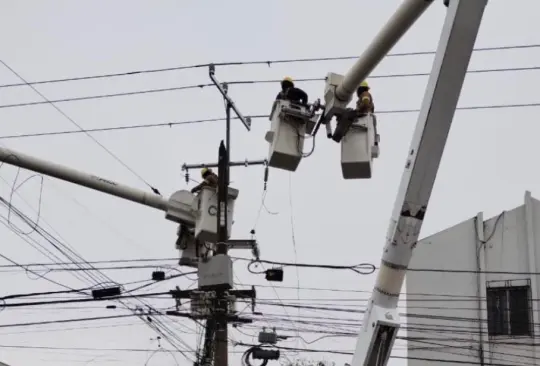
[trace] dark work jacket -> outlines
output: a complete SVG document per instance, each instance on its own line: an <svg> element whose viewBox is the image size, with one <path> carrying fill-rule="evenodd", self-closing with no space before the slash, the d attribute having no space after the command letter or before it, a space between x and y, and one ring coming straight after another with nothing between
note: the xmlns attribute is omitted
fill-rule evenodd
<svg viewBox="0 0 540 366"><path fill-rule="evenodd" d="M290 87L292 88L289 88L284 91L282 91L277 95L276 100L288 100L295 103L303 104L307 104L308 100L308 95L301 89L294 87Z"/></svg>

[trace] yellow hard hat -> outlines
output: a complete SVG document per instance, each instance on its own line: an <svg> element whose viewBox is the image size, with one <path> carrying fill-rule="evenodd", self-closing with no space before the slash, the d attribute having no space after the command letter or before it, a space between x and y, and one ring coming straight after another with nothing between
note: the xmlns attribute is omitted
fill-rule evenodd
<svg viewBox="0 0 540 366"><path fill-rule="evenodd" d="M205 167L201 169L201 177L203 177L204 179L204 176L208 173L212 171L209 168Z"/></svg>
<svg viewBox="0 0 540 366"><path fill-rule="evenodd" d="M370 88L369 87L368 82L364 80L360 85L360 87Z"/></svg>
<svg viewBox="0 0 540 366"><path fill-rule="evenodd" d="M287 76L285 77L284 77L283 81L288 81L292 83L293 81L293 79L291 77Z"/></svg>

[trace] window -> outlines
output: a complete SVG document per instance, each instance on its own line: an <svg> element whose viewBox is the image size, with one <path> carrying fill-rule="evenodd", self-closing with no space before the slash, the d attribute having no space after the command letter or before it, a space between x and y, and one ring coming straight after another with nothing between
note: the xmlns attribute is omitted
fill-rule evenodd
<svg viewBox="0 0 540 366"><path fill-rule="evenodd" d="M487 289L488 332L490 336L506 335L513 336L528 336L532 335L531 328L530 313L531 315L529 295L530 286L518 286L516 287L496 287Z"/></svg>

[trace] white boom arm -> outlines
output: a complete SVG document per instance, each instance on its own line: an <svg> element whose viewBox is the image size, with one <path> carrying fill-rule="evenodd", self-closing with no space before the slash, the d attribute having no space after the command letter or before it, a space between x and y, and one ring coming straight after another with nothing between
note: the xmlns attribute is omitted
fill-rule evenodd
<svg viewBox="0 0 540 366"><path fill-rule="evenodd" d="M173 194L169 200L165 199L158 195L140 190L114 182L110 180L86 173L44 160L5 148L0 147L0 161L12 165L63 180L121 198L154 208L166 212L166 216L169 220L190 225L194 225L195 219L191 207L193 199L191 193L187 191L179 191Z"/></svg>
<svg viewBox="0 0 540 366"><path fill-rule="evenodd" d="M431 4L434 0L405 0L379 33L349 71L345 75L341 83L336 90L336 98L343 101L349 101L362 81L370 74L394 46Z"/></svg>
<svg viewBox="0 0 540 366"><path fill-rule="evenodd" d="M325 123L331 120L335 116L340 116L345 110L356 90L360 84L374 69L401 38L431 4L434 0L404 0L398 9L375 38L357 61L348 72L344 76L333 73L329 73L326 80L325 99L325 111L320 123Z"/></svg>
<svg viewBox="0 0 540 366"><path fill-rule="evenodd" d="M449 6L435 58L410 148L389 229L380 267L373 292L366 311L351 366L383 366L387 364L400 323L397 308L400 293L412 254L417 242L453 118L483 15L488 0L451 0Z"/></svg>

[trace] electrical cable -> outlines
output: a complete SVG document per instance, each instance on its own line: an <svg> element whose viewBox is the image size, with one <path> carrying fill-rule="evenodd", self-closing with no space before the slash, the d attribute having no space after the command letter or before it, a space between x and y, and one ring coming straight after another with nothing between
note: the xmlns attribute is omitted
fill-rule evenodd
<svg viewBox="0 0 540 366"><path fill-rule="evenodd" d="M28 225L33 228L33 232L37 233L41 237L54 247L60 253L73 263L81 260L81 264L87 265L91 268L92 266L85 262L84 258L68 246L57 239L51 234L39 225L38 220L34 221L27 216L23 212L0 196L0 203L7 207L12 212L24 222ZM21 238L43 254L47 255L37 247L42 248L52 256L59 260L59 257L29 236L19 230L13 230L12 225L5 225ZM82 265L75 265L87 275L90 283L97 285L108 283L114 283L114 281L105 275L101 274L101 279L92 272L90 272ZM3 221L2 224L6 224ZM42 277L39 274L38 277Z"/></svg>
<svg viewBox="0 0 540 366"><path fill-rule="evenodd" d="M279 262L275 261L263 260L257 259L259 260L251 260L248 265L248 269L251 273L260 274L260 272L255 272L249 267L262 263L283 266L283 267L290 266L294 266L304 268L310 268L342 270L350 270L356 273L363 275L367 275L371 274L375 272L376 268L373 264L367 263L361 263L356 265L348 266L321 264L291 263L293 262Z"/></svg>
<svg viewBox="0 0 540 366"><path fill-rule="evenodd" d="M143 315L136 310L130 316L136 316L143 319L147 324L165 339L174 347L178 349L177 345L171 341L166 333L173 336L172 337L176 340L182 343L189 348L189 346L173 333L166 325L155 319L150 317L150 315L164 315L152 307L148 305L147 306L152 312L152 314L147 314ZM97 299L88 298L69 300L64 300L44 302L19 303L11 304L4 304L3 307L24 306L30 306L65 303L81 302L113 300L120 301L129 311L130 309L120 300L126 298L125 296L115 296L117 297L112 297ZM143 294L139 295L133 295L128 298L137 298L157 295L155 294ZM178 313L177 316L191 317L191 315L187 314ZM193 361L184 353L182 353L188 360ZM153 323L157 321L157 325ZM161 294L167 294L166 292Z"/></svg>
<svg viewBox="0 0 540 366"><path fill-rule="evenodd" d="M468 361L454 360L438 358L416 357L391 355L390 358L393 359L398 359L415 360L436 362L443 363L450 363L468 365L480 365L479 362ZM272 346L279 349L288 350L292 350L301 352L324 353L336 354L347 355L353 355L354 353L350 351L338 350L316 349L302 348L298 348L279 346ZM491 363L490 362L490 366L515 366L515 364ZM255 346L255 345L238 342L237 345L249 347Z"/></svg>
<svg viewBox="0 0 540 366"><path fill-rule="evenodd" d="M454 323L461 322L476 324L480 323L487 324L487 320L470 317L463 317L439 315L427 314L420 314L409 312L405 313L400 313L400 315L408 319L417 319L430 320L429 324L418 323L419 326L412 326L415 324L408 320L406 325L401 328L405 330L426 331L433 333L445 333L444 330L446 326L446 332L452 335L460 334L479 334L479 330L474 328L444 324L439 325L432 320L437 320ZM293 321L296 323L312 326L322 326L326 331L333 326L354 326L353 330L357 333L357 327L361 324L357 319L354 323L330 322L327 321L301 320L302 319ZM327 307L305 306L301 306L302 309L338 312L343 312L348 314L355 313L365 313L365 310L351 309L344 309ZM274 324L280 321L284 321L291 322L290 317L283 318L278 316L271 316L267 313L265 316L271 318ZM259 302L259 305L263 305L298 308L299 306L295 305ZM536 328L540 328L540 324L527 322L528 327ZM256 322L256 317L252 319ZM532 330L532 334L537 333Z"/></svg>
<svg viewBox="0 0 540 366"><path fill-rule="evenodd" d="M102 301L109 301L114 300L136 298L149 297L153 297L161 295L171 295L171 292L155 292L157 293L134 294L135 295L125 296L120 295L118 296L112 296L100 298L87 298L89 297L65 300L43 301L28 302L10 303L5 303L1 305L1 308L20 307L24 307L46 305L62 304L75 303L80 303Z"/></svg>
<svg viewBox="0 0 540 366"><path fill-rule="evenodd" d="M430 337L426 338L412 337L404 337L398 336L397 339L403 340L420 341L421 344L423 340L428 341L436 341L453 342L460 341L466 344L462 346L459 346L430 342L434 345L458 349L470 349L471 338L458 338L460 339L446 337L444 338L436 338ZM340 333L333 332L328 330L329 323L318 322L324 328L319 332L328 334L317 339L331 336L350 337L357 337L357 324L359 324L358 320L354 319L355 322L354 327L351 332L344 333L338 332ZM498 352L494 351L490 354L497 354L509 356L521 357L521 355L509 353L508 351L504 352ZM530 341L526 344L515 342L516 345L531 345ZM407 327L400 330L410 330L414 327ZM439 329L447 325L438 325ZM449 329L448 332L454 332L454 329ZM304 330L302 331L315 332L312 330ZM521 358L527 358L531 359L531 357L525 356ZM306 324L312 324L312 322L306 322ZM499 361L506 361L508 360L503 360L499 358ZM329 324L335 324L334 322Z"/></svg>
<svg viewBox="0 0 540 366"><path fill-rule="evenodd" d="M39 104L49 104L62 115L74 125L82 132L83 132L105 151L114 159L134 175L145 184L156 194L161 195L157 189L150 184L140 175L123 161L116 155L104 145L89 133L71 117L67 114L54 103L58 102L49 100L45 95L38 90L34 86L30 84L18 73L6 63L2 59L0 61L5 67L22 81L26 85L30 87L34 92L40 96L44 100Z"/></svg>
<svg viewBox="0 0 540 366"><path fill-rule="evenodd" d="M123 92L102 94L77 97L69 97L51 100L46 99L43 95L36 90L45 100L41 101L27 102L7 104L0 105L0 109L24 107L47 104L55 105L57 103L75 102L89 100L95 100L129 96L159 93L165 92L191 90L196 89L201 89L214 86L214 84L199 84L162 88L156 88ZM470 70L466 72L471 74L482 73L516 72L529 71L536 71L540 70L540 66L532 66L530 67L522 67ZM243 85L270 84L279 83L281 79L267 79L265 80L251 80L231 81L225 82L229 85ZM429 76L430 73L413 73L393 74L375 75L369 77L373 79L383 78L388 79L410 77L418 77ZM325 78L301 78L294 80L299 83L308 82L324 81ZM29 86L35 90L33 86Z"/></svg>
<svg viewBox="0 0 540 366"><path fill-rule="evenodd" d="M65 242L65 246L69 247L69 251L73 253L84 261L80 263L75 263L78 261L71 261L77 266L81 264L89 265L74 249L61 234L52 227L41 215L41 209L43 186L43 176L38 176L41 178L40 187L40 192L38 200L38 206L37 210L33 208L31 204L18 192L17 188L20 188L29 178L22 183L15 187L20 168L18 167L16 177L12 183L8 182L4 177L0 176L0 178L11 188L10 200L8 210L8 219L12 209L11 201L14 193L30 208L35 212L37 216L35 220L30 219L28 220L22 219L25 223L33 228L32 231L35 232L40 222L45 223L56 235L48 234L53 240L63 246ZM57 263L62 261L62 259L38 241L27 235L21 236L22 230L16 230L15 232L21 239L25 241L45 256ZM77 274L74 274L74 276L85 282L83 278ZM15 225L11 223L7 220L10 227L15 228ZM25 269L26 274L30 279L34 279L29 276L29 271ZM33 174L30 178L37 176ZM47 269L45 274L49 272ZM40 274L37 278L41 278ZM56 258L56 262L53 258L52 257ZM27 232L26 234L31 234Z"/></svg>
<svg viewBox="0 0 540 366"><path fill-rule="evenodd" d="M53 324L75 323L80 322L92 321L113 319L133 317L138 316L135 314L121 314L123 315L102 316L98 317L76 318L56 320L45 321L33 322L20 323L4 324L0 324L0 328L11 328L18 327L35 326Z"/></svg>
<svg viewBox="0 0 540 366"><path fill-rule="evenodd" d="M80 269L78 268L50 268L48 267L85 264L93 265L98 264L117 263L178 261L177 258L155 258L142 259L127 259L79 262L61 262L57 263L53 262L48 263L42 262L19 264L21 265L5 264L0 266L0 272L10 272L6 270L2 271L1 269L6 269L19 267L23 269L34 267L47 267L49 272L66 271L86 271L146 269L156 268L156 265L105 266ZM418 268L408 268L407 270L413 272L430 272L464 274L498 274L521 275L540 275L540 272L514 271L485 271L458 269ZM292 262L286 262L261 260L258 262L269 264L305 268L340 269L346 269L357 268L358 266L367 267L368 272L361 274L373 274L373 268L378 269L378 267L370 263L363 263L358 265L348 266L337 266L326 264L296 264ZM301 287L305 290L348 292L362 292L371 293L371 291L364 290L350 289L319 288L315 287ZM408 293L404 294L416 294L428 296L434 296L461 297L465 296L475 300L476 296L468 295L444 294ZM230 257L236 260L255 262L252 258L234 257ZM297 287L279 286L275 288L292 289L297 289ZM269 287L269 285L261 285L257 284L256 286L265 287ZM168 266L161 265L168 269Z"/></svg>
<svg viewBox="0 0 540 366"><path fill-rule="evenodd" d="M225 121L225 118L209 118L205 119L190 120L167 122L120 126L97 128L81 130L69 130L49 132L28 133L15 135L8 135L0 136L0 139L10 139L36 137L64 135L68 135L89 132L116 132L130 130L163 127L175 127L193 124L200 124ZM457 107L456 110L488 110L497 109L532 108L540 106L540 102L534 102L530 103L503 104L495 105L483 105L473 106ZM394 114L417 113L421 110L417 109L390 109L388 110L380 110L375 114ZM256 114L254 115L245 115L253 120L260 119L267 119L269 115ZM231 117L231 119L238 119L238 117Z"/></svg>
<svg viewBox="0 0 540 366"><path fill-rule="evenodd" d="M0 344L0 348L11 348L15 349L36 350L52 350L75 351L89 351L112 352L140 352L144 353L156 351L151 349L129 348L104 348L82 347L62 347L44 346L22 345L8 345ZM245 351L231 351L231 353L242 353ZM185 351L190 351L186 349Z"/></svg>
<svg viewBox="0 0 540 366"><path fill-rule="evenodd" d="M359 56L338 56L334 57L300 58L292 59L284 59L249 61L236 61L198 64L161 68L147 69L124 72L85 76L35 81L24 83L17 83L0 85L0 88L5 88L23 86L30 84L31 85L48 84L108 78L129 76L146 74L185 70L210 67L211 65L218 66L233 66L262 65L281 64L311 62L333 61L352 60L358 59ZM490 47L484 47L474 48L472 52L480 52L506 50L531 49L540 47L540 44L524 44L522 45L513 45ZM423 56L421 55L434 55L436 51L416 51L412 52L389 53L385 57Z"/></svg>
<svg viewBox="0 0 540 366"><path fill-rule="evenodd" d="M67 258L72 260L72 263L76 261L73 259L57 246L49 238L45 237L41 231L37 230L39 226L36 222L32 229L39 232L45 239L57 249L64 254ZM146 323L153 329L163 336L173 347L177 346L171 341L169 339L163 332L158 325L150 324ZM17 210L17 215L31 226L30 223L32 220L27 217L23 214ZM21 236L20 230L12 230L24 240L27 241L27 236ZM84 261L81 263L85 263L84 258L77 254L72 250L70 251L79 257L77 259ZM105 278L107 283L108 277L102 273L98 271L98 273ZM129 310L129 306L122 302L122 300L117 300L121 303ZM161 328L166 331L168 330L166 326L161 323ZM58 241L52 235L51 238L57 241L61 245L65 247L62 243ZM12 205L8 203L8 208L13 209ZM39 277L44 278L48 280L44 275L38 275ZM112 283L116 284L115 282L109 279L108 283ZM155 310L155 309L148 305L147 304L147 308ZM181 341L179 337L177 337L173 334L173 338L176 338ZM101 282L96 285L104 285L105 283ZM78 268L86 272L84 268ZM62 284L52 281L55 283L60 285ZM140 317L142 317L136 313L134 314ZM189 356L188 358L186 354L185 356L189 361ZM147 317L148 319L152 319L148 316ZM142 302L139 298L138 300ZM4 203L6 203L5 201L4 199ZM95 281L98 282L100 281Z"/></svg>
<svg viewBox="0 0 540 366"><path fill-rule="evenodd" d="M161 324L157 325L155 324L151 324L145 321L150 327L163 336L173 347L178 347L162 332L169 332L175 338L182 343L181 339L171 332L165 325ZM39 228L39 224L35 223L34 230L38 232L51 244L68 258L72 260L72 263L76 261L68 255L55 244L51 239L56 240L58 244L65 247L62 243L57 240L52 236L49 238L45 237ZM10 209L15 210L17 215L31 226L33 226L29 223L33 221L10 204L4 200L0 198L4 204L8 204ZM102 286L106 283L112 283L117 284L115 282L102 273L98 271L98 274L105 278L105 283L98 280L94 278L97 286L102 285ZM69 250L77 256L79 260L86 264L83 258L72 250ZM129 306L122 302L122 300L117 300L128 309L129 309ZM87 273L87 268L76 268L83 271ZM156 310L149 305L145 304L150 310ZM136 299L144 304L144 302L139 298ZM14 232L20 236L20 232L16 231ZM24 241L27 238L21 237ZM140 287L145 287L149 285L144 285ZM46 279L43 274L41 277ZM185 356L188 360L190 358L185 355ZM151 319L148 315L147 319Z"/></svg>
<svg viewBox="0 0 540 366"><path fill-rule="evenodd" d="M34 274L41 278L42 278L52 283L61 287L66 288L70 290L74 289L54 280L48 278L44 275L42 276L33 271L29 269L24 267L23 265L19 265L19 264L8 257L0 253L0 257L11 263L21 267L25 269L25 270ZM4 305L5 304L1 304L0 306L0 310L3 309Z"/></svg>

